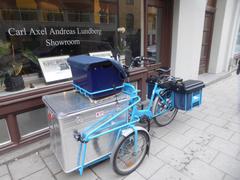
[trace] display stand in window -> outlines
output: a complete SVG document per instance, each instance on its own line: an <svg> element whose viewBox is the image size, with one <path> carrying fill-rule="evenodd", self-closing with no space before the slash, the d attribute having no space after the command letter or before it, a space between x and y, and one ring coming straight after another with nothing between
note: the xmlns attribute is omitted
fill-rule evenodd
<svg viewBox="0 0 240 180"><path fill-rule="evenodd" d="M39 63L46 83L51 83L58 82L66 80L70 80L72 77L72 75L70 67L67 62L67 58L68 60L69 56L58 56L56 57L51 57L43 58L39 58Z"/></svg>

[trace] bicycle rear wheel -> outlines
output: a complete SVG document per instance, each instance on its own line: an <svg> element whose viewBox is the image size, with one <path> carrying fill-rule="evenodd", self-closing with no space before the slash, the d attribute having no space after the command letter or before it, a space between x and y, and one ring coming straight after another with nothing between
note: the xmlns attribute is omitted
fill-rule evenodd
<svg viewBox="0 0 240 180"><path fill-rule="evenodd" d="M134 144L134 132L130 134L126 137L122 136L118 144L114 150L113 149L112 155L113 155L111 159L112 163L113 170L118 174L121 175L127 175L131 173L138 168L138 167L144 159L146 155L149 142L149 138L148 134L144 131L138 131L137 146L137 150L135 153Z"/></svg>
<svg viewBox="0 0 240 180"><path fill-rule="evenodd" d="M153 106L153 115L156 115L165 110L167 111L164 114L156 116L154 119L155 123L160 127L165 126L172 122L176 115L178 111L178 109L173 107L173 102L171 102L171 97L172 91L168 90L165 90L161 95L162 98L163 96L163 99L169 101L167 104L160 98L157 96L154 101Z"/></svg>

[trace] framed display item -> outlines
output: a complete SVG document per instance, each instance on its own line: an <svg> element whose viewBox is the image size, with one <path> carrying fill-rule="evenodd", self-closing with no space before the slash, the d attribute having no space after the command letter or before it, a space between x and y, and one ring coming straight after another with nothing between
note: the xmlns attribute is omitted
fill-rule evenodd
<svg viewBox="0 0 240 180"><path fill-rule="evenodd" d="M70 57L67 55L65 56L60 56L52 57L40 58L38 59L44 78L46 83L52 83L65 80L70 80L72 77L72 75L70 67L67 62L67 59Z"/></svg>
<svg viewBox="0 0 240 180"><path fill-rule="evenodd" d="M113 59L113 55L111 51L102 51L100 52L90 52L89 55L92 56L96 57L103 58Z"/></svg>

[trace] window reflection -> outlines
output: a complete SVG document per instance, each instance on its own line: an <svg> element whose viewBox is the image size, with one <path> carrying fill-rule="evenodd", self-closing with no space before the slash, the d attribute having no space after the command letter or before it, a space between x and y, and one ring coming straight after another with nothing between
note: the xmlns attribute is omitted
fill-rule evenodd
<svg viewBox="0 0 240 180"><path fill-rule="evenodd" d="M140 56L141 38L141 1L137 0L128 1L106 0L17 0L0 1L0 22L2 25L0 28L0 79L2 78L1 73L2 69L6 70L13 61L13 58L22 68L20 75L27 75L35 73L41 78L42 76L40 67L37 59L41 57L49 57L53 56L87 54L91 52L106 51L112 51L114 57L119 52L120 35L117 31L118 27L124 27L126 30L124 37L126 43L124 43L124 57L127 63L133 57ZM81 42L76 44L62 43L66 41ZM60 33L50 33L51 29Z"/></svg>
<svg viewBox="0 0 240 180"><path fill-rule="evenodd" d="M161 30L161 26L162 10L161 8L153 7L148 7L148 38L147 45L148 43L147 52L148 57L152 58L156 60L156 62L160 62L160 54Z"/></svg>
<svg viewBox="0 0 240 180"><path fill-rule="evenodd" d="M140 50L141 48L141 1L137 0L132 0L134 1L119 1L119 10L120 14L119 15L119 25L120 27L124 27L126 28L126 32L125 34L126 38L126 42L125 53L126 64L129 65L132 57L140 56L141 54Z"/></svg>
<svg viewBox="0 0 240 180"><path fill-rule="evenodd" d="M7 127L6 120L4 119L0 119L0 130L1 128L0 135L0 147L2 143L3 144L9 141L10 141L9 133Z"/></svg>

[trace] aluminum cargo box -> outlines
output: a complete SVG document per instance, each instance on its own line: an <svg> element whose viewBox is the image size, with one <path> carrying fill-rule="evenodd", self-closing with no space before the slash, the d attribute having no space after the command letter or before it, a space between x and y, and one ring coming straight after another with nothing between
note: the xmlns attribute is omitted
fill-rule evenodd
<svg viewBox="0 0 240 180"><path fill-rule="evenodd" d="M124 108L128 107L130 97L123 93L118 94L95 102L90 102L88 98L74 91L71 91L62 93L44 96L43 101L48 109L48 118L50 130L51 148L60 164L63 170L63 171L67 173L77 169L77 163L78 151L80 143L75 140L73 136L73 131L77 130L80 132L85 128L97 121L104 116L108 114L115 114ZM117 132L113 132L99 137L88 142L85 163L87 165L111 153L112 149L114 145ZM121 122L126 123L128 116L128 111L123 114L110 123Z"/></svg>

